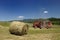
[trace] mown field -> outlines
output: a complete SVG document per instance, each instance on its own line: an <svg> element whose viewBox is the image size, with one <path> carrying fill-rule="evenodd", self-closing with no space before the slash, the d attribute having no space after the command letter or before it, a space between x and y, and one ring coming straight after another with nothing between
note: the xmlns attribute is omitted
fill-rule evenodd
<svg viewBox="0 0 60 40"><path fill-rule="evenodd" d="M9 30L9 27L10 23L6 22L8 23L2 23L1 21L0 26L0 40L60 40L60 25L53 25L53 27L49 29L44 28L40 29L38 28L36 29L32 28L32 24L29 24L29 28L28 33L27 35L19 36L10 34L8 28Z"/></svg>

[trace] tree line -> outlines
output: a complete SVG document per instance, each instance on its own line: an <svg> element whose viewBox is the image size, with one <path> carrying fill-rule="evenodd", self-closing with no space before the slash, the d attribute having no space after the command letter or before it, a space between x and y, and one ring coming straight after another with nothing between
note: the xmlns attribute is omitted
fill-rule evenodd
<svg viewBox="0 0 60 40"><path fill-rule="evenodd" d="M60 18L56 18L50 17L52 18L42 19L44 18L34 19L30 19L18 20L12 20L15 21L20 21L28 23L32 23L37 20L48 20L52 22L52 24L56 25L60 25Z"/></svg>

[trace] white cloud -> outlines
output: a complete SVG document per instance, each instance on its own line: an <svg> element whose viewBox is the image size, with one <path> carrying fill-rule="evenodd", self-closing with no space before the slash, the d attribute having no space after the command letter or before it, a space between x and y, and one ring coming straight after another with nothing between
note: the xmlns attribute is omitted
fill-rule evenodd
<svg viewBox="0 0 60 40"><path fill-rule="evenodd" d="M44 13L48 13L48 11L44 11Z"/></svg>
<svg viewBox="0 0 60 40"><path fill-rule="evenodd" d="M24 19L24 16L17 16L19 17L17 18Z"/></svg>

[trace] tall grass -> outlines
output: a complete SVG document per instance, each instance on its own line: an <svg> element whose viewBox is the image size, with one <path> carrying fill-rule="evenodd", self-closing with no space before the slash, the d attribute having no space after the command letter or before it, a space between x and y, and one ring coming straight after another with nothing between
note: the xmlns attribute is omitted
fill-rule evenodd
<svg viewBox="0 0 60 40"><path fill-rule="evenodd" d="M39 28L35 29L31 27L30 26L29 33L30 34L35 34L44 33L42 34L48 33L46 34L51 33L60 33L60 25L53 25L53 27L48 29L44 28L40 29Z"/></svg>
<svg viewBox="0 0 60 40"><path fill-rule="evenodd" d="M10 22L2 21L0 21L0 25L4 26L5 27L10 25Z"/></svg>

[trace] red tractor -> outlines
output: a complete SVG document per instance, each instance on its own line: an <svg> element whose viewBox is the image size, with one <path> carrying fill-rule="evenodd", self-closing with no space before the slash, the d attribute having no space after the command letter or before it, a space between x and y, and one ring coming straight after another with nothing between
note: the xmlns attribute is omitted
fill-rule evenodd
<svg viewBox="0 0 60 40"><path fill-rule="evenodd" d="M47 29L52 27L52 22L50 21L34 21L33 26L35 28L40 28L41 29L43 27L47 28Z"/></svg>
<svg viewBox="0 0 60 40"><path fill-rule="evenodd" d="M36 21L33 23L33 27L36 28L40 28L41 30L42 26L41 28L42 22L40 21Z"/></svg>

